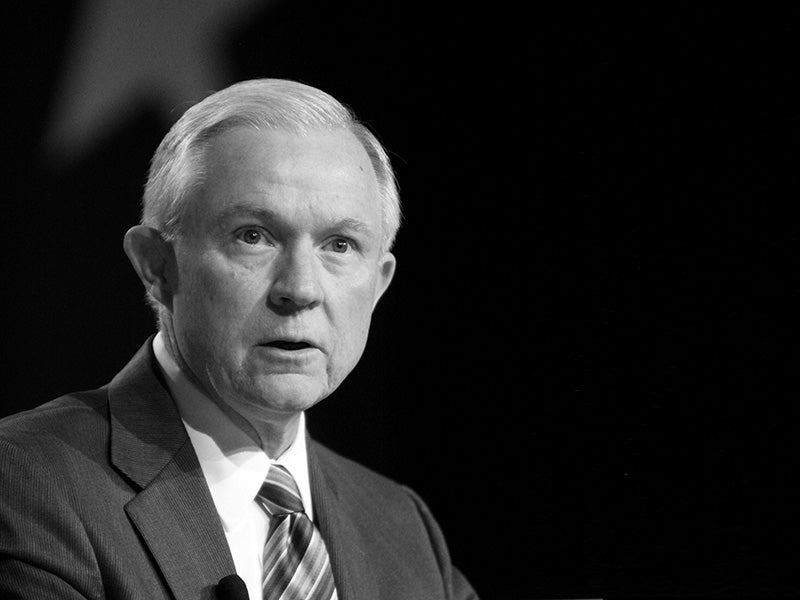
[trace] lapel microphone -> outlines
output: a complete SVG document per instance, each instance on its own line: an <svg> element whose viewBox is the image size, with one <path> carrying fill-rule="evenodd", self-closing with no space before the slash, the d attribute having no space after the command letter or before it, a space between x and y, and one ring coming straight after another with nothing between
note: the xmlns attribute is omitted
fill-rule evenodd
<svg viewBox="0 0 800 600"><path fill-rule="evenodd" d="M247 588L243 580L237 574L232 574L224 577L220 580L215 590L216 600L249 600Z"/></svg>

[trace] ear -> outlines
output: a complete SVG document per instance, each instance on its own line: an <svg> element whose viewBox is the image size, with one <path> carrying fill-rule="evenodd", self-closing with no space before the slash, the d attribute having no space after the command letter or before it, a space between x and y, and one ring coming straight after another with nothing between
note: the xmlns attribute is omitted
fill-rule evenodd
<svg viewBox="0 0 800 600"><path fill-rule="evenodd" d="M378 279L375 298L373 305L373 310L384 293L388 288L394 276L396 265L396 257L390 252L386 252L379 261L379 268Z"/></svg>
<svg viewBox="0 0 800 600"><path fill-rule="evenodd" d="M124 249L136 272L149 294L168 309L172 309L172 299L177 287L177 271L174 251L171 245L166 241L158 230L142 225L137 225L127 231L124 238Z"/></svg>

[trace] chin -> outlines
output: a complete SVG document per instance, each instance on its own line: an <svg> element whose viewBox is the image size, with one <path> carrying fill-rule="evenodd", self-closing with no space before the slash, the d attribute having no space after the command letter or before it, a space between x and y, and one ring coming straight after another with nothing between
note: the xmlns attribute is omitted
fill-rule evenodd
<svg viewBox="0 0 800 600"><path fill-rule="evenodd" d="M327 385L317 379L305 375L291 374L265 376L257 385L253 399L258 406L282 413L297 413L309 409L328 395Z"/></svg>

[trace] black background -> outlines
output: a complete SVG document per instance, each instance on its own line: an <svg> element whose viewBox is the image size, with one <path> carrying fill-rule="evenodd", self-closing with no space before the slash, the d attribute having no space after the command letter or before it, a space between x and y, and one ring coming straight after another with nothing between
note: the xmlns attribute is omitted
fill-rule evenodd
<svg viewBox="0 0 800 600"><path fill-rule="evenodd" d="M798 15L756 4L741 8L672 3L636 9L577 4L562 9L514 8L503 3L454 4L278 1L225 41L235 80L265 76L299 79L335 94L376 130L395 160L406 220L397 240L397 278L377 309L367 352L347 382L308 416L311 432L331 447L415 488L430 504L449 540L454 560L485 599L608 597L780 597L797 593L797 437L798 177ZM149 158L167 128L155 109L143 107L74 165L56 168L41 160L40 146L78 5L67 2L27 10L6 22L13 35L6 93L3 228L3 415L34 406L65 392L99 386L111 378L155 328L138 281L121 249L122 235L138 218L140 194Z"/></svg>

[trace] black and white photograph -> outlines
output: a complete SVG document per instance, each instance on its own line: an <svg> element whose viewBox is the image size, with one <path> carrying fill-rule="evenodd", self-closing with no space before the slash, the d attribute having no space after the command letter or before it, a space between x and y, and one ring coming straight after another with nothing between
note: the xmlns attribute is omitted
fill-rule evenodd
<svg viewBox="0 0 800 600"><path fill-rule="evenodd" d="M683 3L446 3L293 0L71 0L13 7L4 25L7 51L2 354L5 388L0 405L0 599L397 600L779 599L800 597L798 314L800 301L800 12L790 5Z"/></svg>

